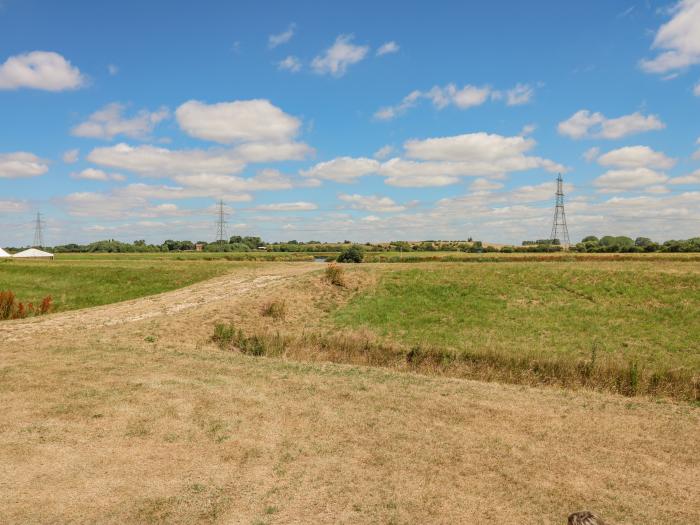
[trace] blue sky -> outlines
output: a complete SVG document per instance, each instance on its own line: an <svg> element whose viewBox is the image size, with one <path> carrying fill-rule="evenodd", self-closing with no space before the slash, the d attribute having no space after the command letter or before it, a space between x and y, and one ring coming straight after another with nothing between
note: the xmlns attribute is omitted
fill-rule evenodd
<svg viewBox="0 0 700 525"><path fill-rule="evenodd" d="M46 216L46 243L84 242L105 238L159 242L167 237L211 241L215 234L214 202L223 197L229 213L228 234L260 235L269 240L310 240L480 239L497 243L547 237L551 226L555 174L564 173L569 227L573 241L587 234L645 235L660 240L700 235L700 0L673 2L629 1L569 2L130 2L0 0L0 245L24 245L32 241L32 218L39 209Z"/></svg>

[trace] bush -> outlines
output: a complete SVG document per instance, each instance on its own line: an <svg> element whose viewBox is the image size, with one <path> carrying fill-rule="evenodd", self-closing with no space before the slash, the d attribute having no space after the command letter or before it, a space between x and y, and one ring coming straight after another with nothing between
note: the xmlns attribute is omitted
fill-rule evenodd
<svg viewBox="0 0 700 525"><path fill-rule="evenodd" d="M344 270L341 267L334 263L330 263L326 268L325 273L325 277L328 282L336 286L343 287L345 286Z"/></svg>
<svg viewBox="0 0 700 525"><path fill-rule="evenodd" d="M337 262L344 263L361 263L364 258L364 251L360 246L356 245L352 245L351 247L345 248L341 251L340 255L337 258Z"/></svg>

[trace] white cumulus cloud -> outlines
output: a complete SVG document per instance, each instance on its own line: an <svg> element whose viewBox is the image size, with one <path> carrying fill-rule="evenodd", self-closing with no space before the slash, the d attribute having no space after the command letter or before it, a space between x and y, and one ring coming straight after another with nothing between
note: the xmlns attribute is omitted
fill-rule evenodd
<svg viewBox="0 0 700 525"><path fill-rule="evenodd" d="M682 69L700 62L700 0L681 0L671 10L672 18L660 27L656 34L652 45L653 49L661 50L658 55L651 59L641 60L641 66L644 71L651 73L663 74L674 70Z"/></svg>
<svg viewBox="0 0 700 525"><path fill-rule="evenodd" d="M394 147L390 145L385 145L376 151L373 155L374 158L381 160L388 158L392 153L394 151Z"/></svg>
<svg viewBox="0 0 700 525"><path fill-rule="evenodd" d="M700 185L700 169L699 169L687 175L678 177L671 178L668 182L671 184L677 185L681 184L686 185Z"/></svg>
<svg viewBox="0 0 700 525"><path fill-rule="evenodd" d="M176 108L176 116L179 127L189 135L197 138L226 144L240 142L286 141L297 134L301 124L300 120L286 113L265 99L255 99L207 104L193 99Z"/></svg>
<svg viewBox="0 0 700 525"><path fill-rule="evenodd" d="M469 84L459 87L452 82L444 86L436 85L426 91L414 90L402 99L400 103L393 106L386 106L381 108L374 113L374 118L380 120L390 120L405 113L409 109L415 107L422 98L428 100L439 110L452 106L463 110L482 105L490 100L500 100L504 98L504 94L500 91L492 89L489 85L478 86ZM531 101L534 94L534 88L526 84L517 84L515 87L505 92L506 104L510 106L525 104Z"/></svg>
<svg viewBox="0 0 700 525"><path fill-rule="evenodd" d="M67 164L71 164L77 162L79 157L79 149L71 149L63 153L62 158L63 162Z"/></svg>
<svg viewBox="0 0 700 525"><path fill-rule="evenodd" d="M76 89L84 85L86 81L82 73L61 55L55 52L39 51L34 51L28 53L12 56L7 59L0 67L0 89L12 90L22 88L28 88L51 91L59 91Z"/></svg>
<svg viewBox="0 0 700 525"><path fill-rule="evenodd" d="M341 183L350 183L354 182L361 177L374 173L378 170L380 164L377 160L366 158L339 157L329 161L319 163L307 170L303 170L300 172L302 176L309 177L316 179L329 180Z"/></svg>
<svg viewBox="0 0 700 525"><path fill-rule="evenodd" d="M321 74L329 74L336 77L341 77L346 73L348 66L359 62L365 58L369 50L369 46L359 46L352 43L354 36L350 35L339 35L332 46L327 49L323 54L315 57L312 62L311 65L315 72Z"/></svg>
<svg viewBox="0 0 700 525"><path fill-rule="evenodd" d="M588 110L579 110L568 119L559 123L558 128L559 133L574 139L590 138L617 139L630 135L647 131L664 129L666 125L655 115L649 115L645 116L639 112L611 119L598 112L593 113Z"/></svg>
<svg viewBox="0 0 700 525"><path fill-rule="evenodd" d="M482 192L496 190L503 188L503 184L499 182L490 180L483 178L477 178L471 183L469 187L471 191L478 192Z"/></svg>
<svg viewBox="0 0 700 525"><path fill-rule="evenodd" d="M87 168L79 172L70 173L71 178L76 179L99 181L124 181L125 177L122 174L108 173L98 169L92 168Z"/></svg>
<svg viewBox="0 0 700 525"><path fill-rule="evenodd" d="M377 50L376 53L377 56L381 56L398 52L400 48L398 44L394 41L389 41L380 46Z"/></svg>
<svg viewBox="0 0 700 525"><path fill-rule="evenodd" d="M149 137L156 125L170 116L169 110L163 107L153 113L143 109L131 118L124 117L125 105L118 103L111 103L89 116L88 120L72 128L71 134L80 137L110 140L119 135L137 139L145 139Z"/></svg>
<svg viewBox="0 0 700 525"><path fill-rule="evenodd" d="M0 179L27 178L34 177L42 175L48 171L48 165L46 161L31 153L25 152L14 152L12 153L0 153Z"/></svg>
<svg viewBox="0 0 700 525"><path fill-rule="evenodd" d="M285 70L295 73L300 71L302 67L300 60L296 56L290 55L278 63L278 69Z"/></svg>
<svg viewBox="0 0 700 525"><path fill-rule="evenodd" d="M527 84L522 84L518 83L514 88L506 91L506 102L508 106L524 105L525 104L530 103L534 96L534 88Z"/></svg>
<svg viewBox="0 0 700 525"><path fill-rule="evenodd" d="M668 177L664 174L649 168L641 167L636 168L613 170L608 171L593 181L594 186L598 187L600 192L605 193L611 193L625 191L642 189L645 187L656 186L664 183L668 181ZM653 192L658 192L658 188L654 188Z"/></svg>
<svg viewBox="0 0 700 525"><path fill-rule="evenodd" d="M668 157L664 153L656 151L646 146L637 145L619 148L606 153L597 158L598 163L604 166L612 166L622 168L640 168L669 169L673 167L676 163L675 159Z"/></svg>
<svg viewBox="0 0 700 525"><path fill-rule="evenodd" d="M296 24L291 23L286 30L278 34L269 35L268 40L268 47L272 49L278 46L289 42L295 34Z"/></svg>
<svg viewBox="0 0 700 525"><path fill-rule="evenodd" d="M349 203L352 209L376 212L398 212L406 210L406 206L398 204L392 199L390 197L374 195L346 194L341 194L337 196L339 200Z"/></svg>
<svg viewBox="0 0 700 525"><path fill-rule="evenodd" d="M230 174L237 173L243 170L246 162L230 151L206 150L191 149L187 150L171 150L150 145L136 146L121 143L113 146L92 149L87 158L90 162L104 166L131 171L143 176L156 177L163 177L181 174L197 174L201 173L220 174Z"/></svg>
<svg viewBox="0 0 700 525"><path fill-rule="evenodd" d="M316 210L318 207L315 203L299 201L300 202L276 203L259 205L253 208L254 210L261 211L309 211Z"/></svg>

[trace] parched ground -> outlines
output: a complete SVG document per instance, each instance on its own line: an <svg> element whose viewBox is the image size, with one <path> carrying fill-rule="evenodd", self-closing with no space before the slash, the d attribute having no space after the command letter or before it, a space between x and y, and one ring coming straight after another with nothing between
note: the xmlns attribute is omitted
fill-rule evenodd
<svg viewBox="0 0 700 525"><path fill-rule="evenodd" d="M567 513L584 508L595 510L614 524L700 523L700 409L689 405L549 388L532 388L417 375L362 367L250 357L219 349L209 341L215 321L237 318L268 297L295 298L289 287L320 267L312 264L265 264L154 297L0 325L0 523L565 523Z"/></svg>

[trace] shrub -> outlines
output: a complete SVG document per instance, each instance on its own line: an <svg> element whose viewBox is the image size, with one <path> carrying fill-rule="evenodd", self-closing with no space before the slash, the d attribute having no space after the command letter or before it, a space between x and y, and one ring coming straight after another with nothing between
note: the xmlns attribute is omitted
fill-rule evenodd
<svg viewBox="0 0 700 525"><path fill-rule="evenodd" d="M53 306L52 301L52 297L50 296L46 296L41 302L39 308L39 314L43 315L49 313Z"/></svg>
<svg viewBox="0 0 700 525"><path fill-rule="evenodd" d="M15 295L12 291L8 290L6 291L0 291L0 320L10 319L15 309Z"/></svg>
<svg viewBox="0 0 700 525"><path fill-rule="evenodd" d="M344 270L337 264L331 263L326 267L325 274L325 279L330 283L335 286L344 287L346 283L345 282Z"/></svg>
<svg viewBox="0 0 700 525"><path fill-rule="evenodd" d="M364 258L364 252L361 246L355 245L350 246L352 247L344 248L337 258L337 262L344 263L361 263Z"/></svg>
<svg viewBox="0 0 700 525"><path fill-rule="evenodd" d="M24 303L17 301L16 295L10 290L4 291L0 290L0 320L20 319L36 315L43 315L49 313L52 308L52 300L51 296L45 297L40 304L39 308L35 309L34 305L31 302L26 305Z"/></svg>
<svg viewBox="0 0 700 525"><path fill-rule="evenodd" d="M267 302L263 306L261 312L263 316L270 317L276 320L284 318L286 311L286 304L284 300L275 299Z"/></svg>

